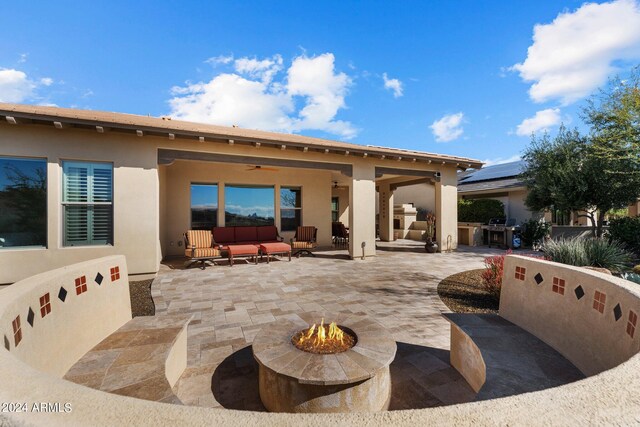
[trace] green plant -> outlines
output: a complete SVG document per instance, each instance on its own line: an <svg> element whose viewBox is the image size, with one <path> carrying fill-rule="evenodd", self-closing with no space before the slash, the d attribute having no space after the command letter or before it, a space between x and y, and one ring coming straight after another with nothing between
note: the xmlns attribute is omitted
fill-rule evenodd
<svg viewBox="0 0 640 427"><path fill-rule="evenodd" d="M640 284L640 274L634 273L622 273L621 276L624 279Z"/></svg>
<svg viewBox="0 0 640 427"><path fill-rule="evenodd" d="M551 227L551 223L544 222L544 219L539 220L531 219L522 224L522 230L521 235L523 242L524 246L528 247L532 247L545 241L545 239L550 233Z"/></svg>
<svg viewBox="0 0 640 427"><path fill-rule="evenodd" d="M610 222L609 231L609 237L614 240L624 243L627 247L630 250L636 254L636 256L640 256L640 216L634 217L625 217L612 219Z"/></svg>
<svg viewBox="0 0 640 427"><path fill-rule="evenodd" d="M614 240L610 240L603 238L586 238L582 236L568 238L562 238L555 240L549 240L542 245L542 250L549 259L553 261L569 265L580 266L589 266L605 268L613 272L621 272L627 269L633 258L632 254L625 249L624 245Z"/></svg>
<svg viewBox="0 0 640 427"><path fill-rule="evenodd" d="M491 218L500 217L505 217L504 205L501 201L492 199L460 199L458 202L458 220L464 222L475 222L488 223Z"/></svg>
<svg viewBox="0 0 640 427"><path fill-rule="evenodd" d="M632 270L633 270L634 273L639 274L640 274L640 265L635 265L637 266L634 266Z"/></svg>

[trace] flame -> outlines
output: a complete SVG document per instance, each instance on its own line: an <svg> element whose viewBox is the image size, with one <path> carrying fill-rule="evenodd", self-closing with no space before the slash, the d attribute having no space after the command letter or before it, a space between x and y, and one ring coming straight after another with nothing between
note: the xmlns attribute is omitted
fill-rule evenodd
<svg viewBox="0 0 640 427"><path fill-rule="evenodd" d="M331 342L338 342L344 345L344 331L337 326L336 322L329 323L328 332L324 322L324 318L322 318L319 327L314 323L307 331L300 336L298 343L302 344L308 341L312 341L315 347L322 347Z"/></svg>

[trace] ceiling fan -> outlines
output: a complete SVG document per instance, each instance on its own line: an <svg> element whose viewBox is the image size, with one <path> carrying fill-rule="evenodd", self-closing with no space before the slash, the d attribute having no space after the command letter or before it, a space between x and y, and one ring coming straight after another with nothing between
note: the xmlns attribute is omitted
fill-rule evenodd
<svg viewBox="0 0 640 427"><path fill-rule="evenodd" d="M280 170L276 168L275 168L258 165L247 165L249 168L245 170L247 171L251 171L256 170L265 171L276 172Z"/></svg>

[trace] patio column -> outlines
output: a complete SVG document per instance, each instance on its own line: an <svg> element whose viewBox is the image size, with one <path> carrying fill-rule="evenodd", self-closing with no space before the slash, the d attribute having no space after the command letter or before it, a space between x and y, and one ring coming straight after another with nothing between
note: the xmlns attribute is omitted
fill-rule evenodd
<svg viewBox="0 0 640 427"><path fill-rule="evenodd" d="M440 251L452 250L457 248L458 239L457 234L457 174L455 168L444 168L439 172L441 173L440 180L436 182L435 186L436 194L436 239Z"/></svg>
<svg viewBox="0 0 640 427"><path fill-rule="evenodd" d="M383 241L393 241L393 233L394 229L393 224L393 216L394 202L393 191L390 184L379 184L379 210L378 208L379 215L380 239Z"/></svg>
<svg viewBox="0 0 640 427"><path fill-rule="evenodd" d="M375 198L376 194L375 183L375 167L371 164L362 164L355 163L353 166L353 174L349 189L349 254L352 259L358 258L362 256L362 244L365 243L364 252L365 256L375 256Z"/></svg>

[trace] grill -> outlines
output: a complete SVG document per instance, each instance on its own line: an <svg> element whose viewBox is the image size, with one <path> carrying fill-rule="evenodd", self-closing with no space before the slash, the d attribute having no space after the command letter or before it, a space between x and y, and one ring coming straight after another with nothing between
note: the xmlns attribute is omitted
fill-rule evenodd
<svg viewBox="0 0 640 427"><path fill-rule="evenodd" d="M481 226L485 240L489 247L492 245L502 246L506 248L510 247L511 236L514 231L519 231L519 227L515 226L515 219L499 218L491 218L488 225Z"/></svg>

